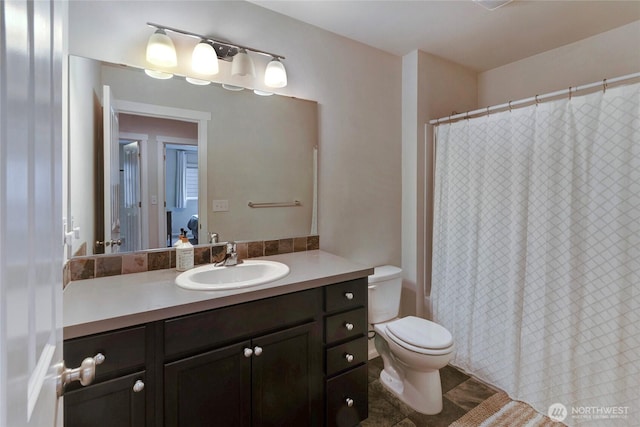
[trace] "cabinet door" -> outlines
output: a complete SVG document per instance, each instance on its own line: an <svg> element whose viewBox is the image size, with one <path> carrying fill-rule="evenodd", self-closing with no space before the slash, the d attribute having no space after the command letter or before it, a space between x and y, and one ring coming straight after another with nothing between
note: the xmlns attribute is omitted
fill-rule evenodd
<svg viewBox="0 0 640 427"><path fill-rule="evenodd" d="M244 349L250 348L250 342L246 341L167 364L164 369L165 383L164 413L166 427L175 426L249 426L251 422L251 357L245 357Z"/></svg>
<svg viewBox="0 0 640 427"><path fill-rule="evenodd" d="M144 384L145 378L144 371L65 393L64 398L64 427L105 427L122 426L141 427L145 426L145 395Z"/></svg>
<svg viewBox="0 0 640 427"><path fill-rule="evenodd" d="M253 398L253 426L319 426L323 424L322 397L322 350L321 335L318 321L268 335L252 340L253 347L252 368Z"/></svg>

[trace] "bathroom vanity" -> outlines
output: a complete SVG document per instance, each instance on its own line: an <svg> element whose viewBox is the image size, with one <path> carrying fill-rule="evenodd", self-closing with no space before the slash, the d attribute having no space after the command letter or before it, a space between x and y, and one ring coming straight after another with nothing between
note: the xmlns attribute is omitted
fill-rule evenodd
<svg viewBox="0 0 640 427"><path fill-rule="evenodd" d="M286 263L292 271L285 278L256 287L224 291L194 291L182 289L173 283L178 272L167 270L71 282L64 291L64 356L67 367L79 366L84 358L101 354L105 360L96 367L96 379L86 388L74 381L65 390L65 426L93 425L172 426L325 426L354 426L367 417L367 277L373 270L322 251L308 251L264 258Z"/></svg>

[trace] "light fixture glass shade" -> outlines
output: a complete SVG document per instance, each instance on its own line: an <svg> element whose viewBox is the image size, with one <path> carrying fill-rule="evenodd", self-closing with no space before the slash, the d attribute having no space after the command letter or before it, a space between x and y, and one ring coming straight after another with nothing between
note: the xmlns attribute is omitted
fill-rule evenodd
<svg viewBox="0 0 640 427"><path fill-rule="evenodd" d="M265 71L265 77L264 81L266 86L276 88L281 88L287 86L287 76L286 71L284 66L279 59L274 57L268 64Z"/></svg>
<svg viewBox="0 0 640 427"><path fill-rule="evenodd" d="M206 41L202 41L195 46L192 55L192 69L197 73L205 75L213 75L219 73L218 58L216 52L212 45Z"/></svg>
<svg viewBox="0 0 640 427"><path fill-rule="evenodd" d="M198 85L202 86L211 84L211 81L194 78L190 77L185 77L186 81L194 85Z"/></svg>
<svg viewBox="0 0 640 427"><path fill-rule="evenodd" d="M149 63L162 67L175 67L177 64L177 57L175 47L170 37L161 29L157 29L150 37L147 45L146 54L146 58Z"/></svg>
<svg viewBox="0 0 640 427"><path fill-rule="evenodd" d="M245 49L240 49L238 53L233 56L232 65L232 76L250 76L255 77L255 67L253 62L251 58L248 54Z"/></svg>
<svg viewBox="0 0 640 427"><path fill-rule="evenodd" d="M147 69L143 71L150 77L163 80L170 79L173 77L173 74L155 70Z"/></svg>

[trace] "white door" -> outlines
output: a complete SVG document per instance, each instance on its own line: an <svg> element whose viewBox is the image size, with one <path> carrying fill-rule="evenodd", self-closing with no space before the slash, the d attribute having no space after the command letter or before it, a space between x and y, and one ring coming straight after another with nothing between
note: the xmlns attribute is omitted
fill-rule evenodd
<svg viewBox="0 0 640 427"><path fill-rule="evenodd" d="M66 20L66 5L57 1L4 0L0 4L0 426L55 426L62 415L61 403L56 397L56 371L62 360L62 261L63 257L62 208L62 43Z"/></svg>
<svg viewBox="0 0 640 427"><path fill-rule="evenodd" d="M104 177L104 229L105 233L104 240L104 253L106 254L118 252L121 244L120 227L120 208L119 157L119 131L118 112L116 111L114 95L109 86L105 85L103 88L103 116L104 138L103 151Z"/></svg>
<svg viewBox="0 0 640 427"><path fill-rule="evenodd" d="M138 251L142 249L141 218L141 193L140 158L141 156L140 145L138 141L121 141L122 153L122 169L120 172L120 179L122 191L120 202L121 207L120 216L120 233L122 244L121 249L126 252Z"/></svg>

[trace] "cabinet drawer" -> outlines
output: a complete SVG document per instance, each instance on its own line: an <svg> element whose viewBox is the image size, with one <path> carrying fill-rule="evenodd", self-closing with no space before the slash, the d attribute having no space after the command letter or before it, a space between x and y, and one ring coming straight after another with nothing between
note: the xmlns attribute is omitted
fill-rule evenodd
<svg viewBox="0 0 640 427"><path fill-rule="evenodd" d="M362 337L334 347L330 348L326 350L326 372L327 376L331 376L337 373L348 369L367 361L368 353L367 336Z"/></svg>
<svg viewBox="0 0 640 427"><path fill-rule="evenodd" d="M367 328L367 320L366 309L363 307L361 308L338 314L326 317L325 322L325 343L328 344L342 340L366 334Z"/></svg>
<svg viewBox="0 0 640 427"><path fill-rule="evenodd" d="M368 291L366 278L361 278L325 287L325 311L330 312L363 306L367 306L367 293Z"/></svg>
<svg viewBox="0 0 640 427"><path fill-rule="evenodd" d="M164 327L165 339L165 360L194 353L200 350L204 350L262 333L310 321L320 316L321 308L321 290L319 288L231 306L198 313L165 321Z"/></svg>
<svg viewBox="0 0 640 427"><path fill-rule="evenodd" d="M344 373L327 381L327 426L332 427L348 427L355 426L368 417L368 378L367 365L365 364L359 367Z"/></svg>
<svg viewBox="0 0 640 427"><path fill-rule="evenodd" d="M96 382L117 376L145 366L145 326L137 327L68 340L64 342L64 357L66 366L74 368L79 366L86 357L92 357L101 352L105 357L104 363L96 366ZM80 386L76 381L68 387L73 388Z"/></svg>

